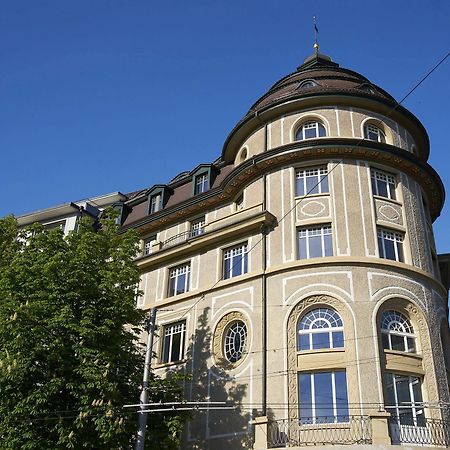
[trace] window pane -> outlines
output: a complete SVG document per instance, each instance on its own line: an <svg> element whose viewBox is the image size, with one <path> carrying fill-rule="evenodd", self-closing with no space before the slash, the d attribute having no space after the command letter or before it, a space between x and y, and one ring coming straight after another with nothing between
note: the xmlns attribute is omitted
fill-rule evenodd
<svg viewBox="0 0 450 450"><path fill-rule="evenodd" d="M382 336L382 343L383 349L390 349L389 338L387 333L382 333L381 338Z"/></svg>
<svg viewBox="0 0 450 450"><path fill-rule="evenodd" d="M377 183L374 177L371 178L372 186L372 191L373 195L378 195L377 184Z"/></svg>
<svg viewBox="0 0 450 450"><path fill-rule="evenodd" d="M299 248L299 259L306 259L307 257L307 251L306 242L306 238L299 238L298 246Z"/></svg>
<svg viewBox="0 0 450 450"><path fill-rule="evenodd" d="M331 256L333 255L332 236L333 235L329 234L324 236L324 256Z"/></svg>
<svg viewBox="0 0 450 450"><path fill-rule="evenodd" d="M312 258L317 257L321 257L322 255L322 247L321 236L311 236L309 240L309 248L310 252L309 257Z"/></svg>
<svg viewBox="0 0 450 450"><path fill-rule="evenodd" d="M306 193L304 194L315 194L319 193L318 178L319 177L307 177L306 180Z"/></svg>
<svg viewBox="0 0 450 450"><path fill-rule="evenodd" d="M176 294L180 294L185 292L185 289L186 275L184 274L180 275L178 275L176 290Z"/></svg>
<svg viewBox="0 0 450 450"><path fill-rule="evenodd" d="M322 124L318 123L319 132L319 136L321 137L325 137L326 136L326 132L325 128Z"/></svg>
<svg viewBox="0 0 450 450"><path fill-rule="evenodd" d="M404 337L393 334L391 334L391 340L392 350L404 351L406 350L405 348Z"/></svg>
<svg viewBox="0 0 450 450"><path fill-rule="evenodd" d="M415 352L415 339L413 338L408 337L407 340L408 349L406 350L409 352Z"/></svg>
<svg viewBox="0 0 450 450"><path fill-rule="evenodd" d="M301 196L305 195L304 184L304 179L302 178L297 178L296 181L296 194L297 196Z"/></svg>
<svg viewBox="0 0 450 450"><path fill-rule="evenodd" d="M169 296L173 296L175 291L175 288L176 278L170 278L169 283Z"/></svg>
<svg viewBox="0 0 450 450"><path fill-rule="evenodd" d="M317 136L317 132L315 126L314 128L310 128L304 129L304 133L305 139L315 138Z"/></svg>
<svg viewBox="0 0 450 450"><path fill-rule="evenodd" d="M324 332L326 333L313 333L312 336L313 349L329 348L330 346L330 337L328 332Z"/></svg>
<svg viewBox="0 0 450 450"><path fill-rule="evenodd" d="M238 255L234 257L233 261L232 272L232 276L237 276L242 274L242 255Z"/></svg>
<svg viewBox="0 0 450 450"><path fill-rule="evenodd" d="M379 180L377 180L378 190L378 194L379 196L388 197L387 184L386 182Z"/></svg>
<svg viewBox="0 0 450 450"><path fill-rule="evenodd" d="M398 256L397 260L400 262L404 262L403 249L402 243L398 242L396 242L397 248Z"/></svg>
<svg viewBox="0 0 450 450"><path fill-rule="evenodd" d="M390 198L395 200L396 199L395 192L395 184L391 183L389 183L390 197Z"/></svg>
<svg viewBox="0 0 450 450"><path fill-rule="evenodd" d="M170 342L170 336L166 336L164 337L163 354L163 362L169 362L169 358Z"/></svg>
<svg viewBox="0 0 450 450"><path fill-rule="evenodd" d="M245 249L245 254L244 252L242 259L243 257L243 273L247 273L248 271L248 254L246 250Z"/></svg>
<svg viewBox="0 0 450 450"><path fill-rule="evenodd" d="M396 260L395 250L395 246L394 241L386 239L384 239L384 243L385 253L384 257L387 259Z"/></svg>
<svg viewBox="0 0 450 450"><path fill-rule="evenodd" d="M309 336L308 334L299 334L298 345L298 350L308 350L310 349Z"/></svg>
<svg viewBox="0 0 450 450"><path fill-rule="evenodd" d="M174 335L173 333L172 344L172 349L170 357L170 362L172 362L180 360L181 337L181 333L175 333Z"/></svg>
<svg viewBox="0 0 450 450"><path fill-rule="evenodd" d="M329 189L328 176L321 176L321 187L320 192L323 193L328 193L329 191Z"/></svg>
<svg viewBox="0 0 450 450"><path fill-rule="evenodd" d="M332 372L323 372L314 374L315 407L316 418L316 422L321 423L328 423L334 421L332 385Z"/></svg>
<svg viewBox="0 0 450 450"><path fill-rule="evenodd" d="M333 344L333 348L339 348L344 347L344 336L342 331L337 331L332 333Z"/></svg>
<svg viewBox="0 0 450 450"><path fill-rule="evenodd" d="M230 271L231 263L231 259L228 258L224 260L224 278L227 279L231 277Z"/></svg>
<svg viewBox="0 0 450 450"><path fill-rule="evenodd" d="M300 419L301 423L312 423L313 416L312 407L312 401L311 380L311 376L308 372L308 374L299 374L299 393L300 415Z"/></svg>
<svg viewBox="0 0 450 450"><path fill-rule="evenodd" d="M335 382L336 400L337 422L343 422L348 421L349 417L348 400L347 386L346 379L346 371L335 371Z"/></svg>

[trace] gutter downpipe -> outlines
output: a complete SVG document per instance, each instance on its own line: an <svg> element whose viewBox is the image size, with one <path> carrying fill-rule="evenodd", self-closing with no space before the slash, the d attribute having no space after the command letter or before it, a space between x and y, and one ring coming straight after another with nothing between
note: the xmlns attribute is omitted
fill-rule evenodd
<svg viewBox="0 0 450 450"><path fill-rule="evenodd" d="M262 281L262 375L263 373L262 382L262 416L267 416L267 274L266 276L267 262L267 225L263 225L261 230L262 234L262 264L263 268ZM266 211L267 205L267 186L266 188L267 176L264 171L263 178L263 211ZM264 152L267 152L268 136L268 127L265 123L264 144Z"/></svg>

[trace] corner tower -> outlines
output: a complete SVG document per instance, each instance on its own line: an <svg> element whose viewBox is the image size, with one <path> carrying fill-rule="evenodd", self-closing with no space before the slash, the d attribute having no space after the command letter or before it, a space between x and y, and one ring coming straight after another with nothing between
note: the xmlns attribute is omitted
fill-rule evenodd
<svg viewBox="0 0 450 450"><path fill-rule="evenodd" d="M155 343L156 371L182 370L193 375L187 393L189 400L229 401L239 409L232 411L208 410L190 422L182 448L222 449L287 447L344 444L448 446L449 419L446 407L450 401L448 378L450 371L447 290L441 279L431 223L440 214L444 199L444 189L438 174L427 164L430 148L427 134L420 121L389 94L358 73L342 68L326 56L316 53L257 100L229 134L218 161L181 174L168 183L131 195L123 228L137 228L142 236L142 256L136 261L142 272L143 297L138 302L139 308L157 307L161 338Z"/></svg>

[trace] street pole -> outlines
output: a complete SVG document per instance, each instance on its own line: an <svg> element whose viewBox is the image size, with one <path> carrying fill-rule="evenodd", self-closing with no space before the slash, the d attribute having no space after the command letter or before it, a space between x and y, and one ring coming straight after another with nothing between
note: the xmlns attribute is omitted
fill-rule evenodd
<svg viewBox="0 0 450 450"><path fill-rule="evenodd" d="M147 325L147 330L148 334L145 361L142 389L140 397L140 410L138 413L139 419L139 423L135 450L145 450L145 439L147 420L147 414L148 394L149 378L150 374L153 350L153 343L155 327L156 313L157 312L156 308L151 308L149 319Z"/></svg>

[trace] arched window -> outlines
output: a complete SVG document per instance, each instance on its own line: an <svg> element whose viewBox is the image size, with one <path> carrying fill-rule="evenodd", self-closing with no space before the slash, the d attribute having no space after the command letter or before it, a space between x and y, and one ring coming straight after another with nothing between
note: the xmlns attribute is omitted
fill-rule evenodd
<svg viewBox="0 0 450 450"><path fill-rule="evenodd" d="M377 142L386 142L385 134L383 130L380 128L374 125L369 123L364 126L364 135L365 139L366 139Z"/></svg>
<svg viewBox="0 0 450 450"><path fill-rule="evenodd" d="M415 337L414 330L409 320L406 316L399 312L391 310L383 312L381 319L381 325L382 343L384 349L395 350L407 352L416 352Z"/></svg>
<svg viewBox="0 0 450 450"><path fill-rule="evenodd" d="M295 134L295 141L310 139L320 137L326 137L326 130L322 123L315 121L309 121L302 124L297 130Z"/></svg>
<svg viewBox="0 0 450 450"><path fill-rule="evenodd" d="M299 351L306 350L310 350L328 348L337 348L344 347L344 342L343 323L341 318L335 310L325 307L321 307L310 311L300 318L297 325L298 339L298 343L297 347Z"/></svg>

